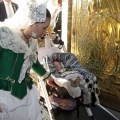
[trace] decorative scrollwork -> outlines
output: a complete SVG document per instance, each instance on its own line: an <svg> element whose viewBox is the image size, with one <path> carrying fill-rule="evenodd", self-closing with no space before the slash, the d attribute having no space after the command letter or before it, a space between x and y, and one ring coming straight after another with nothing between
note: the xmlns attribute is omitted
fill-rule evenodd
<svg viewBox="0 0 120 120"><path fill-rule="evenodd" d="M72 34L72 52L76 55L83 66L87 69L94 73L100 80L99 82L102 87L102 90L105 91L112 93L110 94L115 94L118 98L120 95L119 89L120 87L120 37L120 1L116 0L93 0L89 3L88 4L88 0L81 0L81 3L77 1L74 4L73 12L73 25L72 23L73 27L74 34ZM115 89L113 90L109 89L111 88ZM79 3L80 5L77 4Z"/></svg>

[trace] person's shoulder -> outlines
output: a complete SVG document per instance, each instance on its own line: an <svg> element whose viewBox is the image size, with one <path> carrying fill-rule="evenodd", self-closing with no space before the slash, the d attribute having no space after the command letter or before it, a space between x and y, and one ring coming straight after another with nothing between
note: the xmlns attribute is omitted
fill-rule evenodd
<svg viewBox="0 0 120 120"><path fill-rule="evenodd" d="M4 35L9 33L13 33L12 32L9 28L5 26L1 26L0 29L0 34L4 34Z"/></svg>
<svg viewBox="0 0 120 120"><path fill-rule="evenodd" d="M14 39L14 36L12 30L5 26L1 26L0 29L0 43L4 44L5 42L5 46L7 44L10 44L8 43ZM9 46L10 45L8 45L8 46Z"/></svg>
<svg viewBox="0 0 120 120"><path fill-rule="evenodd" d="M18 8L18 6L15 2L11 2L11 4Z"/></svg>
<svg viewBox="0 0 120 120"><path fill-rule="evenodd" d="M2 0L0 0L0 5L1 7L4 3Z"/></svg>
<svg viewBox="0 0 120 120"><path fill-rule="evenodd" d="M3 25L4 26L0 26L1 31L2 30L9 29L8 27Z"/></svg>

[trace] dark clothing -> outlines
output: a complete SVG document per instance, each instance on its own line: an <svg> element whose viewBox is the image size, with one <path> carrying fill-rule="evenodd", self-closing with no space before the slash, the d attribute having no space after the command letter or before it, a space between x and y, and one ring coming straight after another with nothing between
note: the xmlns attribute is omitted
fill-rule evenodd
<svg viewBox="0 0 120 120"><path fill-rule="evenodd" d="M57 16L56 19L56 26L54 28L54 33L55 31L58 35L59 33L60 38L61 36L61 30L62 18L61 19L62 15L62 11L60 11Z"/></svg>
<svg viewBox="0 0 120 120"><path fill-rule="evenodd" d="M6 9L5 8L4 2L2 2L4 1L0 2L0 20L1 22L5 20L7 17ZM15 14L16 10L17 12L18 6L16 3L12 2L11 3L12 6Z"/></svg>

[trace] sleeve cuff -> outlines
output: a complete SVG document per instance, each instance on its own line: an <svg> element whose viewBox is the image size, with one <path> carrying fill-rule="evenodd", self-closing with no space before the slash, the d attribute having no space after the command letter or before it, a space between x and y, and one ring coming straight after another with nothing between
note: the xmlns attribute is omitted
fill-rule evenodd
<svg viewBox="0 0 120 120"><path fill-rule="evenodd" d="M42 77L42 80L44 81L52 74L50 72L46 72Z"/></svg>

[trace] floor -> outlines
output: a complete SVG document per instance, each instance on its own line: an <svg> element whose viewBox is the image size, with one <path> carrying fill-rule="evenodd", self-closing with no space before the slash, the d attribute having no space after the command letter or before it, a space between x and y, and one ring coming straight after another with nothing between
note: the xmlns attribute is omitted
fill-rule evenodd
<svg viewBox="0 0 120 120"><path fill-rule="evenodd" d="M108 111L112 113L114 116L118 118L118 120L120 120L120 112L118 112L109 108L104 107L108 110Z"/></svg>
<svg viewBox="0 0 120 120"><path fill-rule="evenodd" d="M77 113L76 115L77 111L76 110L72 112L68 113L61 113L59 110L60 114L55 117L55 120L69 120L67 119L72 120L91 120L88 116L88 115L85 110L81 105L79 108L79 118L77 118ZM111 112L110 113L108 116L108 112L106 112L105 113L103 109L101 109L101 110L97 107L98 108L94 107L90 109L92 110L92 112L94 115L95 120L120 120L119 116L120 114L120 113L116 112L116 111L106 108L105 108L105 111L106 111L106 109L107 109ZM50 120L49 114L47 110L44 108L42 104L41 103L42 109L43 120ZM114 116L113 115L117 117L110 117L110 116Z"/></svg>

